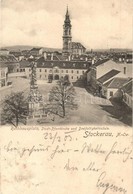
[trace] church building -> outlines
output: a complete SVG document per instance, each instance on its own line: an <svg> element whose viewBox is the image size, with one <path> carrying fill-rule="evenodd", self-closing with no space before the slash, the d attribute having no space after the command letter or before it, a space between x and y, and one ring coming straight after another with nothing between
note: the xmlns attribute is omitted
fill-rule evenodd
<svg viewBox="0 0 133 194"><path fill-rule="evenodd" d="M67 56L66 57L71 55L75 55L77 56L85 54L86 50L86 49L81 43L77 42L72 42L72 35L71 31L72 27L69 13L68 8L67 6L66 16L65 14L65 19L63 27L63 48L62 50L63 56Z"/></svg>

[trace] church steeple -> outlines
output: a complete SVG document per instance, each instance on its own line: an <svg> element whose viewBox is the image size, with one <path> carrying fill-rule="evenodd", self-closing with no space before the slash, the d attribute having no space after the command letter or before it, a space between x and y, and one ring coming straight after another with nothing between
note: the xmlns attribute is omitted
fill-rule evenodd
<svg viewBox="0 0 133 194"><path fill-rule="evenodd" d="M70 15L69 16L68 5L67 8L64 22L63 29L63 55L65 52L65 55L68 55L71 51L71 43L72 39L71 32L71 26L72 28L71 24Z"/></svg>
<svg viewBox="0 0 133 194"><path fill-rule="evenodd" d="M68 9L68 5L67 8L65 18L64 25L71 27L71 23Z"/></svg>

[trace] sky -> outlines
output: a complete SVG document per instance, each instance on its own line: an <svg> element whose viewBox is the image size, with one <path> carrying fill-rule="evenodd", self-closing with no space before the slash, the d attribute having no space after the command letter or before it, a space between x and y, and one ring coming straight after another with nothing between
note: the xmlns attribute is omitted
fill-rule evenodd
<svg viewBox="0 0 133 194"><path fill-rule="evenodd" d="M133 24L132 19L132 15L133 5L132 0L0 0L0 42L1 46L23 45L40 46L54 48L62 48L62 42L63 26L66 9L68 4L72 27L72 41L76 42L80 42L88 49L92 49L99 48L97 49L110 48L132 48L133 43L132 39L133 33L132 28Z"/></svg>

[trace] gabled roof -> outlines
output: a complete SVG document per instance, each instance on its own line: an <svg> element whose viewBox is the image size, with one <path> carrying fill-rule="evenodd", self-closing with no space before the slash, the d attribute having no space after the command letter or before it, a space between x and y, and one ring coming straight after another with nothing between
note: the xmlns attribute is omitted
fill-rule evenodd
<svg viewBox="0 0 133 194"><path fill-rule="evenodd" d="M30 62L26 60L23 60L19 62L20 66L20 68L22 68L30 66L31 62Z"/></svg>
<svg viewBox="0 0 133 194"><path fill-rule="evenodd" d="M79 42L72 42L71 45L72 49L76 49L80 48L81 49L85 49L85 47Z"/></svg>
<svg viewBox="0 0 133 194"><path fill-rule="evenodd" d="M111 59L106 58L108 59L106 59L100 60L96 62L93 66L97 67L98 66L105 63Z"/></svg>
<svg viewBox="0 0 133 194"><path fill-rule="evenodd" d="M0 55L0 61L3 62L18 62L14 55Z"/></svg>
<svg viewBox="0 0 133 194"><path fill-rule="evenodd" d="M113 69L112 70L108 72L98 79L97 81L103 84L104 82L112 78L119 73L120 73L120 71Z"/></svg>
<svg viewBox="0 0 133 194"><path fill-rule="evenodd" d="M7 68L8 67L6 63L0 62L0 68Z"/></svg>
<svg viewBox="0 0 133 194"><path fill-rule="evenodd" d="M38 51L43 48L41 48L41 46L40 48L33 48L29 51Z"/></svg>
<svg viewBox="0 0 133 194"><path fill-rule="evenodd" d="M120 88L128 81L129 81L129 78L119 78L117 77L111 80L105 84L103 85L109 88L119 89Z"/></svg>
<svg viewBox="0 0 133 194"><path fill-rule="evenodd" d="M124 92L131 96L133 95L133 79L130 79L129 81L124 84L121 88Z"/></svg>

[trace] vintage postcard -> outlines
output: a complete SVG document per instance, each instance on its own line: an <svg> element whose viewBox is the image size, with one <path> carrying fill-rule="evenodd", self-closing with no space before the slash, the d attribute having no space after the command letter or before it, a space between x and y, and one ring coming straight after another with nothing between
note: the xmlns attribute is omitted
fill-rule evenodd
<svg viewBox="0 0 133 194"><path fill-rule="evenodd" d="M0 0L0 194L95 194L132 194L133 190L133 136L132 132L133 74L132 67L133 61L132 50L133 40L132 17L133 9L132 0L84 0L80 1L72 0Z"/></svg>

